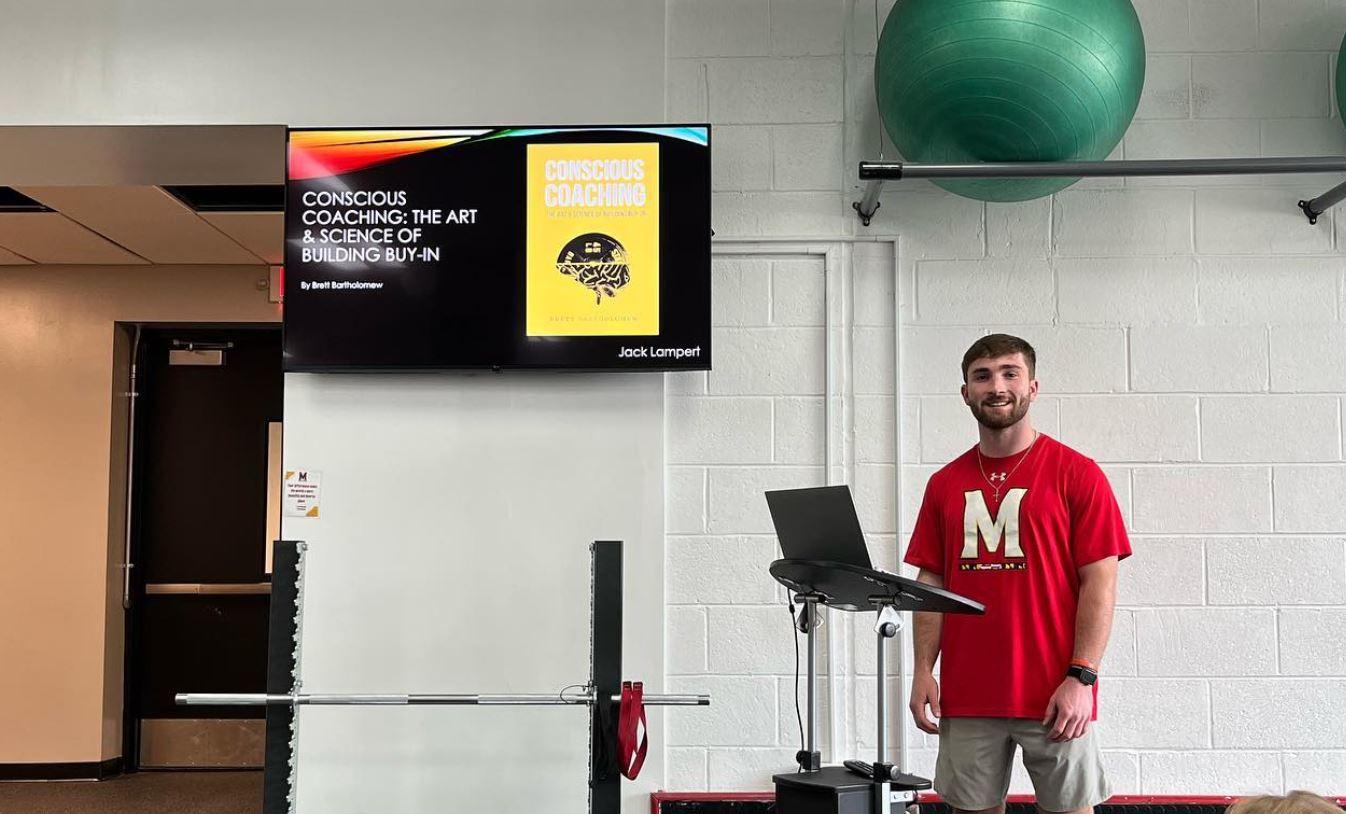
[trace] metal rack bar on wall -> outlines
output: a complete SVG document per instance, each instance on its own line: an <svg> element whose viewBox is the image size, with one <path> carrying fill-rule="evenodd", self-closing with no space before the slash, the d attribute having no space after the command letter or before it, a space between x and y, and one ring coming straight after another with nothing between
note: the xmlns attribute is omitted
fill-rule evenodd
<svg viewBox="0 0 1346 814"><path fill-rule="evenodd" d="M1310 157L1177 159L1089 161L969 163L965 164L928 164L887 161L864 161L859 164L859 178L867 183L862 199L851 204L867 227L880 205L879 197L884 181L917 178L932 179L1067 177L1186 176L1288 174L1333 172L1346 174L1346 156ZM1299 201L1298 205L1312 225L1325 211L1346 198L1345 182L1312 199Z"/></svg>

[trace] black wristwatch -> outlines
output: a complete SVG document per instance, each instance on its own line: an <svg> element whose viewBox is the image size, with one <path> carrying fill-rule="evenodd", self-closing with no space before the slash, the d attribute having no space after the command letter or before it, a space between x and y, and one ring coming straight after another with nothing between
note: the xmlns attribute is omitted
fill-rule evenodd
<svg viewBox="0 0 1346 814"><path fill-rule="evenodd" d="M1093 669L1080 665L1071 665L1068 669L1066 675L1076 679L1086 686L1090 686L1095 684L1098 678L1098 673Z"/></svg>

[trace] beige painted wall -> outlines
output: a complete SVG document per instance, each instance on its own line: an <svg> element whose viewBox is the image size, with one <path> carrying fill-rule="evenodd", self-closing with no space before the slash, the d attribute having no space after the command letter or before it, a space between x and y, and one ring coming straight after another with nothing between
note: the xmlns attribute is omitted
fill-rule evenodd
<svg viewBox="0 0 1346 814"><path fill-rule="evenodd" d="M126 267L52 266L0 267L0 621L0 763L100 762L120 755L122 654L121 574L126 404L113 394L125 392L129 343L116 322L250 323L279 321L279 310L256 285L267 277L266 267L156 266Z"/></svg>

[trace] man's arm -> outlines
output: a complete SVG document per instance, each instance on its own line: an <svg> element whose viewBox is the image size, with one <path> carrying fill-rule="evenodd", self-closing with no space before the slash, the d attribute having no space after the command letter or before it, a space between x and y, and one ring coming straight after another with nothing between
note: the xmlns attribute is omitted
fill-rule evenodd
<svg viewBox="0 0 1346 814"><path fill-rule="evenodd" d="M1073 660L1083 662L1096 671L1104 653L1111 629L1114 612L1118 557L1110 555L1077 569L1080 581L1077 611L1075 646ZM1087 733L1093 712L1093 690L1072 677L1066 677L1050 699L1042 725L1049 727L1048 739L1057 742L1075 739Z"/></svg>
<svg viewBox="0 0 1346 814"><path fill-rule="evenodd" d="M936 612L915 612L913 640L915 658L915 668L909 706L917 727L923 731L933 734L939 734L938 724L930 720L925 713L927 705L936 718L941 717L939 685L932 673L939 654L943 620L943 614ZM944 581L941 575L922 568L917 577L919 582L936 587L943 587Z"/></svg>
<svg viewBox="0 0 1346 814"><path fill-rule="evenodd" d="M1074 659L1085 662L1096 671L1105 651L1112 627L1115 604L1118 567L1118 556L1109 556L1079 568L1079 595L1077 613Z"/></svg>
<svg viewBox="0 0 1346 814"><path fill-rule="evenodd" d="M914 612L914 637L915 669L918 674L923 673L932 674L939 654L944 614L936 612ZM940 588L945 585L942 575L926 569L920 569L917 579L918 582Z"/></svg>

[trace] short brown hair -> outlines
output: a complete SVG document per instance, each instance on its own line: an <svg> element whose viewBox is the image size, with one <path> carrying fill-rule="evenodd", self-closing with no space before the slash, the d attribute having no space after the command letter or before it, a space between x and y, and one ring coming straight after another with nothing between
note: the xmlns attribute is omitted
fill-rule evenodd
<svg viewBox="0 0 1346 814"><path fill-rule="evenodd" d="M990 334L979 339L970 346L962 359L962 378L966 384L970 365L979 358L996 358L1021 352L1026 362L1030 379L1035 377L1036 354L1033 347L1026 341L1021 338L1006 334Z"/></svg>
<svg viewBox="0 0 1346 814"><path fill-rule="evenodd" d="M1342 809L1332 801L1311 792L1296 790L1284 796L1262 795L1239 800L1227 809L1226 814L1341 814Z"/></svg>

